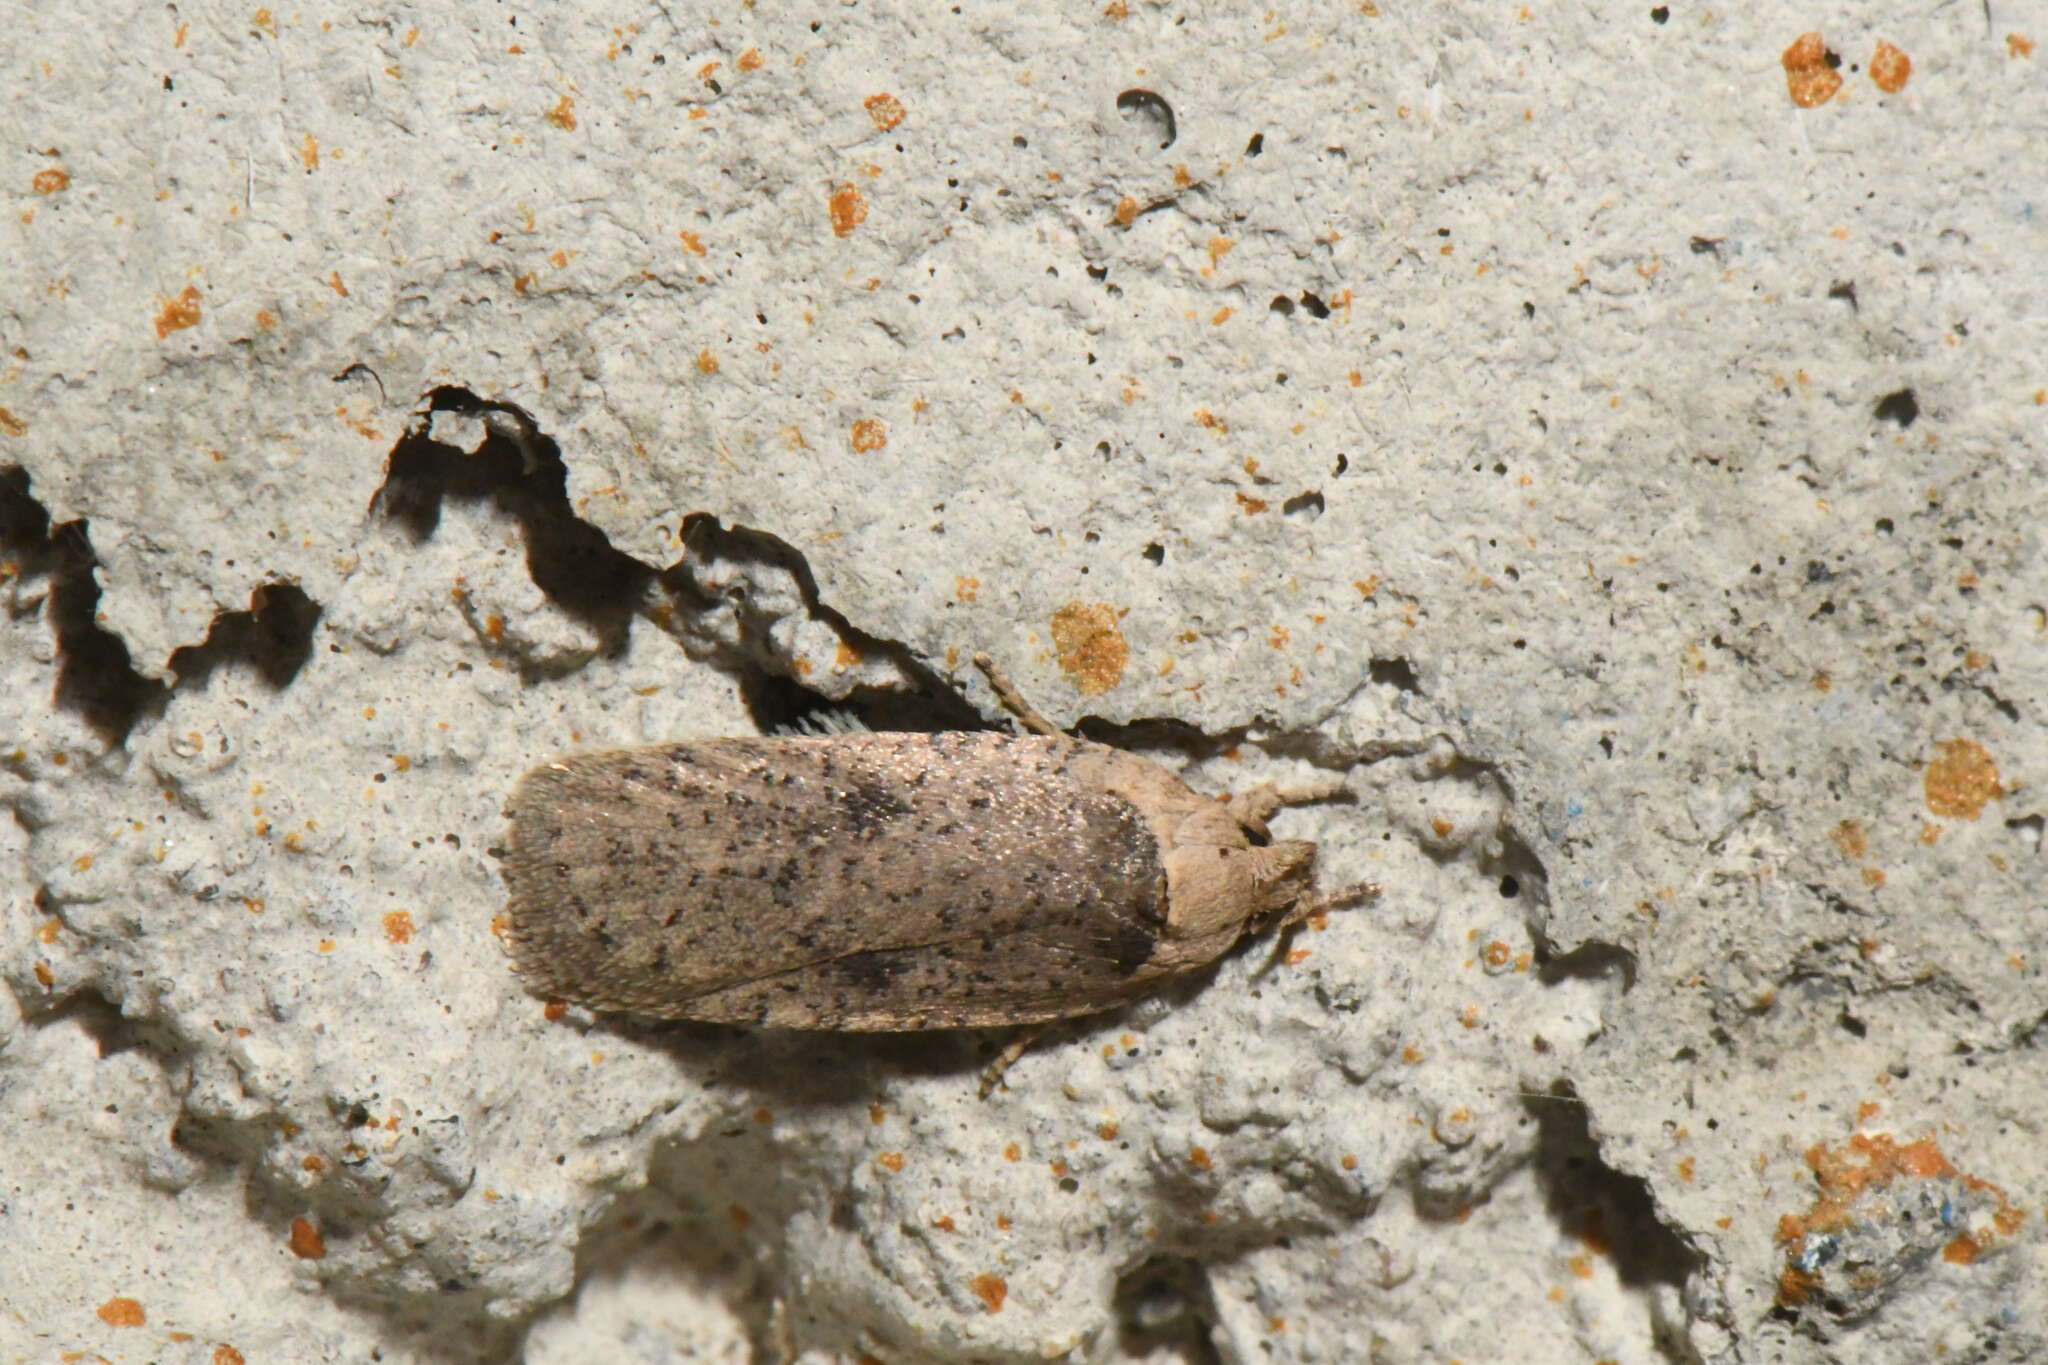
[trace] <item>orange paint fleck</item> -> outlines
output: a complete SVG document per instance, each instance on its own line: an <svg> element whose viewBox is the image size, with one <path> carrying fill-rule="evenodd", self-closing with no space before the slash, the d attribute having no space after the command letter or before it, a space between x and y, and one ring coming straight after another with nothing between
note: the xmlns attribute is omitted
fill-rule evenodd
<svg viewBox="0 0 2048 1365"><path fill-rule="evenodd" d="M1128 196L1120 198L1113 212L1113 221L1119 226L1128 228L1135 220L1139 210L1136 200Z"/></svg>
<svg viewBox="0 0 2048 1365"><path fill-rule="evenodd" d="M1985 804L2005 796L1994 760L1987 750L1973 741L1959 738L1940 742L1938 755L1927 764L1924 774L1924 791L1926 807L1935 815L1970 820L1978 819Z"/></svg>
<svg viewBox="0 0 2048 1365"><path fill-rule="evenodd" d="M383 930L388 940L395 944L405 944L411 942L414 934L414 926L410 913L402 910L389 912L382 917Z"/></svg>
<svg viewBox="0 0 2048 1365"><path fill-rule="evenodd" d="M706 255L707 251L699 234L686 230L678 230L678 237L684 249L692 254L702 257Z"/></svg>
<svg viewBox="0 0 2048 1365"><path fill-rule="evenodd" d="M1815 673L1812 678L1811 685L1815 691L1824 693L1830 691L1832 687L1832 677L1827 671L1823 670Z"/></svg>
<svg viewBox="0 0 2048 1365"><path fill-rule="evenodd" d="M562 131L575 131L579 125L575 113L573 100L565 94L554 107L545 114L546 120Z"/></svg>
<svg viewBox="0 0 2048 1365"><path fill-rule="evenodd" d="M2015 32L2007 35L2006 41L2009 57L2015 59L2031 57L2036 49L2035 41L2020 33Z"/></svg>
<svg viewBox="0 0 2048 1365"><path fill-rule="evenodd" d="M956 1230L955 1220L949 1215L942 1215L933 1221L932 1226L937 1230L949 1232Z"/></svg>
<svg viewBox="0 0 2048 1365"><path fill-rule="evenodd" d="M888 426L883 420L876 418L861 418L851 424L850 441L852 449L858 453L869 453L885 448L888 442Z"/></svg>
<svg viewBox="0 0 2048 1365"><path fill-rule="evenodd" d="M558 1022L568 1014L568 1006L566 1002L561 1000L548 1000L543 1007L543 1018L549 1022Z"/></svg>
<svg viewBox="0 0 2048 1365"><path fill-rule="evenodd" d="M955 583L956 599L963 603L971 603L976 601L980 584L978 578L970 576L956 576Z"/></svg>
<svg viewBox="0 0 2048 1365"><path fill-rule="evenodd" d="M901 1152L890 1151L879 1154L876 1158L876 1164L893 1173L899 1173L904 1169L905 1159Z"/></svg>
<svg viewBox="0 0 2048 1365"><path fill-rule="evenodd" d="M1695 1159L1689 1156L1680 1159L1676 1167L1679 1178L1685 1183L1692 1183L1695 1175Z"/></svg>
<svg viewBox="0 0 2048 1365"><path fill-rule="evenodd" d="M41 195L48 195L60 192L69 187L70 179L69 173L61 168L51 167L38 172L32 177L31 186L34 192Z"/></svg>
<svg viewBox="0 0 2048 1365"><path fill-rule="evenodd" d="M1005 1145L1002 1153L1005 1160L1013 1163L1021 1160L1021 1149L1017 1143L1012 1142Z"/></svg>
<svg viewBox="0 0 2048 1365"><path fill-rule="evenodd" d="M146 1316L143 1306L135 1299L128 1297L115 1297L109 1299L96 1310L99 1318L110 1326L123 1327L134 1327L144 1325Z"/></svg>
<svg viewBox="0 0 2048 1365"><path fill-rule="evenodd" d="M316 1260L324 1258L326 1251L324 1239L318 1229L305 1217L294 1218L290 1226L289 1247L293 1254L302 1259Z"/></svg>
<svg viewBox="0 0 2048 1365"><path fill-rule="evenodd" d="M1189 1163L1198 1170L1209 1171L1214 1169L1213 1159L1204 1147L1196 1146L1190 1149L1188 1156Z"/></svg>
<svg viewBox="0 0 2048 1365"><path fill-rule="evenodd" d="M983 1301L987 1312L992 1314L1000 1311L1007 1297L1008 1287L1004 1277L991 1273L985 1273L974 1277L970 1282L971 1291Z"/></svg>
<svg viewBox="0 0 2048 1365"><path fill-rule="evenodd" d="M1057 610L1049 623L1052 640L1060 666L1083 696L1097 696L1114 689L1121 681L1129 661L1129 648L1120 628L1118 611L1108 603L1086 604L1074 600Z"/></svg>
<svg viewBox="0 0 2048 1365"><path fill-rule="evenodd" d="M1900 1145L1888 1134L1855 1133L1835 1149L1818 1142L1804 1154L1821 1193L1807 1213L1781 1215L1776 1237L1796 1255L1803 1240L1813 1233L1830 1233L1857 1225L1868 1213L1858 1205L1869 1196L1906 1180L1946 1180L1958 1182L1965 1190L1993 1197L1989 1228L1965 1234L1946 1244L1942 1255L1954 1264L1968 1264L2000 1235L2011 1237L2023 1220L2025 1211L2012 1206L2002 1190L1986 1181L1957 1172L1930 1138ZM1822 1282L1819 1275L1788 1266L1779 1277L1779 1301L1786 1304L1803 1303Z"/></svg>
<svg viewBox="0 0 2048 1365"><path fill-rule="evenodd" d="M1571 1257L1568 1262L1569 1271L1574 1277L1584 1280L1590 1280L1593 1275L1593 1267L1590 1258L1582 1254Z"/></svg>
<svg viewBox="0 0 2048 1365"><path fill-rule="evenodd" d="M1828 52L1818 31L1801 35L1784 50L1781 59L1791 100L1800 108L1813 108L1825 103L1840 89L1843 80L1827 60Z"/></svg>
<svg viewBox="0 0 2048 1365"><path fill-rule="evenodd" d="M892 94L884 92L869 96L863 101L863 105L878 130L887 132L893 129L903 121L907 113L904 105Z"/></svg>
<svg viewBox="0 0 2048 1365"><path fill-rule="evenodd" d="M1830 839L1845 858L1860 859L1868 853L1868 839L1857 821L1844 819L1829 834Z"/></svg>
<svg viewBox="0 0 2048 1365"><path fill-rule="evenodd" d="M1879 39L1867 67L1871 78L1883 93L1894 94L1904 88L1911 76L1912 64L1907 54L1889 42Z"/></svg>
<svg viewBox="0 0 2048 1365"><path fill-rule="evenodd" d="M867 205L856 187L842 182L828 197L828 207L834 235L843 238L850 236L867 216Z"/></svg>
<svg viewBox="0 0 2048 1365"><path fill-rule="evenodd" d="M26 435L29 430L27 423L5 408L0 406L0 433L16 438ZM9 578L13 577L19 571L11 566L0 577Z"/></svg>
<svg viewBox="0 0 2048 1365"><path fill-rule="evenodd" d="M246 1365L245 1358L236 1348L223 1343L217 1345L211 1359L211 1365Z"/></svg>
<svg viewBox="0 0 2048 1365"><path fill-rule="evenodd" d="M842 640L836 644L834 663L836 668L841 670L859 665L865 657L859 647L848 641Z"/></svg>
<svg viewBox="0 0 2048 1365"><path fill-rule="evenodd" d="M1284 960L1285 964L1290 966L1297 965L1312 956L1312 950L1305 948L1296 948L1290 950L1285 956Z"/></svg>
<svg viewBox="0 0 2048 1365"><path fill-rule="evenodd" d="M173 332L188 329L197 325L201 319L201 295L195 286L187 285L175 299L160 299L160 307L154 324L157 337L161 340Z"/></svg>
<svg viewBox="0 0 2048 1365"><path fill-rule="evenodd" d="M1270 504L1265 500L1249 496L1241 492L1235 492L1233 496L1240 507L1246 515L1255 515L1265 512Z"/></svg>
<svg viewBox="0 0 2048 1365"><path fill-rule="evenodd" d="M871 1124L877 1126L885 1121L887 1114L885 1107L877 1103L869 1105L868 1112Z"/></svg>
<svg viewBox="0 0 2048 1365"><path fill-rule="evenodd" d="M1113 1141L1117 1139L1120 1133L1120 1127L1114 1123L1103 1123L1097 1130L1098 1137L1104 1141Z"/></svg>
<svg viewBox="0 0 2048 1365"><path fill-rule="evenodd" d="M707 347L699 350L695 363L696 367L700 373L708 375L717 373L720 367L717 357Z"/></svg>
<svg viewBox="0 0 2048 1365"><path fill-rule="evenodd" d="M763 59L757 49L750 48L743 51L736 60L736 64L742 72L751 72L760 68L763 64Z"/></svg>

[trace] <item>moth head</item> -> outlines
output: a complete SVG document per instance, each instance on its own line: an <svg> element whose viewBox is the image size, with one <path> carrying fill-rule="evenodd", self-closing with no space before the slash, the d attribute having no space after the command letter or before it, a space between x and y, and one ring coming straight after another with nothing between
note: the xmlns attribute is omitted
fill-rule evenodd
<svg viewBox="0 0 2048 1365"><path fill-rule="evenodd" d="M1290 839L1260 846L1216 845L1176 848L1167 858L1169 890L1168 937L1188 943L1191 956L1205 959L1219 953L1245 931L1260 929L1287 915L1311 890L1314 878L1315 844Z"/></svg>

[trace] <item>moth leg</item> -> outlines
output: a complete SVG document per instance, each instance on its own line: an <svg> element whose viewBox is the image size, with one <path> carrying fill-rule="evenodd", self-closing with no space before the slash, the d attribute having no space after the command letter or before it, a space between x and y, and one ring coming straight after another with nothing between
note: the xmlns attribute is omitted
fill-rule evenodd
<svg viewBox="0 0 2048 1365"><path fill-rule="evenodd" d="M1048 1021L1019 1027L1012 1039L982 1072L978 1092L979 1098L986 1099L999 1086L1007 1090L1003 1078L1009 1067L1042 1038L1058 1021Z"/></svg>
<svg viewBox="0 0 2048 1365"><path fill-rule="evenodd" d="M1297 927L1305 920L1324 911L1378 896L1382 888L1376 883L1358 883L1326 892L1313 892L1304 895L1275 919L1268 920L1264 927L1276 929L1272 951L1266 962L1253 974L1260 978L1267 976L1286 961Z"/></svg>
<svg viewBox="0 0 2048 1365"><path fill-rule="evenodd" d="M1226 801L1226 811L1241 826L1263 837L1267 835L1266 820L1285 806L1330 799L1350 794L1348 787L1338 779L1328 779L1321 782L1284 788L1265 783L1234 794Z"/></svg>
<svg viewBox="0 0 2048 1365"><path fill-rule="evenodd" d="M1026 731L1045 736L1058 736L1063 733L1043 717L1021 694L1004 671L985 652L975 654L973 661L983 672L1001 704L1012 713Z"/></svg>

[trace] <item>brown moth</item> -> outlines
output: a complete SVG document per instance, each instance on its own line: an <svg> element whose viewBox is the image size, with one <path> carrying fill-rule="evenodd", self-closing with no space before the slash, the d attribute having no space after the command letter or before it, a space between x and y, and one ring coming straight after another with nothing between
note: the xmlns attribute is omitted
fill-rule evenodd
<svg viewBox="0 0 2048 1365"><path fill-rule="evenodd" d="M1265 820L1285 804L1340 795L1339 783L1287 790L1265 784L1221 801L1195 792L1157 764L1105 745L1064 737L1027 705L985 655L975 660L1030 733L875 733L709 740L561 758L526 773L510 800L512 835L503 870L510 892L509 949L529 989L538 995L666 1018L809 1029L881 1031L1039 1023L1109 1009L1217 958L1243 935L1374 893L1370 885L1316 893L1312 842L1268 839Z"/></svg>

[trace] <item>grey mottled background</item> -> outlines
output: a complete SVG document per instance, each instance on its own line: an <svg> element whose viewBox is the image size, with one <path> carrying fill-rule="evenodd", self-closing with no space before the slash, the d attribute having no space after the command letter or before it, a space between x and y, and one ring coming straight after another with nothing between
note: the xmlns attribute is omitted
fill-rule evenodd
<svg viewBox="0 0 2048 1365"><path fill-rule="evenodd" d="M2021 3L1772 7L1355 4L1282 8L1121 1L1059 8L908 5L26 8L6 25L0 312L0 860L0 1360L613 1360L2020 1361L2045 1351L2042 773L2048 672L2048 242L2042 224L2048 13ZM981 1104L973 1073L997 1037L822 1039L543 1015L493 937L502 800L519 771L561 749L753 731L822 696L934 721L994 711L966 658L990 649L1044 709L1225 788L1271 776L1342 775L1360 799L1279 822L1323 843L1326 879L1379 878L1381 902L1231 958L1209 981L1053 1036Z"/></svg>

